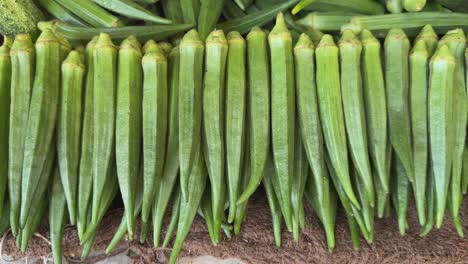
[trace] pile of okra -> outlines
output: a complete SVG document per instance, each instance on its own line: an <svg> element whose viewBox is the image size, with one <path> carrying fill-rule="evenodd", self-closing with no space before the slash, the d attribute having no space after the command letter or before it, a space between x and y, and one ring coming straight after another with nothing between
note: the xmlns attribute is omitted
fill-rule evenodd
<svg viewBox="0 0 468 264"><path fill-rule="evenodd" d="M254 26L246 36L236 31L213 30L205 39L194 29L181 35L176 44L149 40L144 43L132 35L118 42L106 33L98 34L85 45L72 45L48 26L43 26L38 39L22 33L12 39L5 37L0 53L0 232L11 229L20 250L26 250L29 240L45 218L48 222L54 259L59 263L62 255L62 241L65 224L75 225L83 250L83 257L88 256L96 239L96 231L115 199L122 199L125 213L106 252L110 253L125 236L130 240L137 236L143 243L152 229L154 247L172 247L170 263L175 262L196 215L204 218L212 243L217 244L241 232L242 223L247 217L249 198L262 186L257 195L265 195L270 209L276 246L280 246L282 230L292 232L294 240L298 240L305 223L305 206L310 205L323 226L329 251L335 248L335 224L337 208L343 207L354 247L358 250L360 236L372 244L375 218L395 217L402 236L410 227L407 222L408 204L414 200L420 227L422 237L434 227L440 228L444 220L452 222L459 235L463 236L460 208L468 187L468 147L466 143L468 100L466 83L468 55L466 36L462 29L452 29L439 36L429 24L420 29L415 38L410 37L401 29L390 29L382 41L367 29L343 29L341 34L292 34L287 25L287 17L280 12L271 31ZM166 232L161 232L165 215L171 218ZM137 219L141 219L141 234L135 234Z"/></svg>

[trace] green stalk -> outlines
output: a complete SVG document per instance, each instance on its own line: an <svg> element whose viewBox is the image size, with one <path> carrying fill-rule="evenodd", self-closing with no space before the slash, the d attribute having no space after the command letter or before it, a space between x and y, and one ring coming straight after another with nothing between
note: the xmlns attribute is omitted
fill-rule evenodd
<svg viewBox="0 0 468 264"><path fill-rule="evenodd" d="M385 10L384 6L376 1L370 0L349 0L345 1L339 0L303 0L295 6L292 11L293 14L296 14L302 10L327 11L343 11L374 15L377 14L384 14Z"/></svg>
<svg viewBox="0 0 468 264"><path fill-rule="evenodd" d="M61 264L62 262L62 257L63 253L62 248L62 244L64 229L66 223L67 203L64 191L60 177L59 169L55 169L54 172L49 209L49 216L50 238L51 242L52 252L54 263Z"/></svg>
<svg viewBox="0 0 468 264"><path fill-rule="evenodd" d="M226 0L202 0L200 6L200 12L198 18L198 30L200 34L201 39L204 40L207 38L210 32L214 30L221 14Z"/></svg>
<svg viewBox="0 0 468 264"><path fill-rule="evenodd" d="M342 104L341 87L340 83L339 70L338 48L334 42L332 35L324 35L316 49L317 73L317 87L319 102L320 115L326 144L332 165L341 184L347 196L356 207L360 208L359 204L352 188L349 172L348 157L348 149L346 139L346 134Z"/></svg>
<svg viewBox="0 0 468 264"><path fill-rule="evenodd" d="M300 130L296 130L295 144L294 175L292 181L291 193L292 215L292 219L293 237L294 241L298 242L300 229L302 229L301 224L305 220L300 218L304 217L304 203L303 205L305 187L306 183L309 173L309 166L305 151L303 146L303 142L301 138Z"/></svg>
<svg viewBox="0 0 468 264"><path fill-rule="evenodd" d="M281 226L282 218L281 209L279 204L279 200L275 193L272 179L274 176L275 171L274 166L272 161L272 157L269 157L265 166L263 181L263 185L265 189L266 194L272 217L273 230L275 243L278 248L281 246Z"/></svg>
<svg viewBox="0 0 468 264"><path fill-rule="evenodd" d="M56 18L62 21L69 23L73 25L85 27L87 26L87 24L64 7L58 3L54 0L39 0L38 2L41 7L51 14Z"/></svg>
<svg viewBox="0 0 468 264"><path fill-rule="evenodd" d="M11 90L10 92L12 75L12 64L10 55L11 39L6 36L3 44L0 48L0 147L0 215L3 215L3 209L8 178L8 160L9 138L10 98Z"/></svg>
<svg viewBox="0 0 468 264"><path fill-rule="evenodd" d="M11 80L9 138L8 157L17 157L8 161L8 178L9 198L11 203L10 218L12 232L15 237L19 234L19 215L21 203L21 188L22 172L24 156L24 145L26 134L25 129L27 126L31 94L33 86L35 58L35 49L30 35L24 34L18 34L12 45L10 53L12 68Z"/></svg>
<svg viewBox="0 0 468 264"><path fill-rule="evenodd" d="M350 22L353 17L352 14L341 13L313 12L302 18L296 21L298 25L316 30L331 31L339 31L342 25Z"/></svg>
<svg viewBox="0 0 468 264"><path fill-rule="evenodd" d="M393 186L394 189L392 193L393 202L397 216L398 220L399 231L401 236L405 235L406 231L409 229L407 219L407 213L409 198L411 187L410 183L405 170L402 163L395 154L395 161L394 172L396 176L394 179Z"/></svg>
<svg viewBox="0 0 468 264"><path fill-rule="evenodd" d="M410 182L414 181L414 164L412 152L411 128L409 106L409 53L410 43L404 32L400 29L394 29L389 32L385 41L385 65L386 87L387 103L389 123L390 141L398 157L403 165Z"/></svg>
<svg viewBox="0 0 468 264"><path fill-rule="evenodd" d="M91 0L99 5L108 10L124 16L128 18L131 18L153 22L159 24L171 24L172 22L171 20L155 15L151 11L146 9L137 3L131 0Z"/></svg>
<svg viewBox="0 0 468 264"><path fill-rule="evenodd" d="M80 18L94 27L118 27L122 25L121 21L116 17L90 0L55 0L61 5Z"/></svg>

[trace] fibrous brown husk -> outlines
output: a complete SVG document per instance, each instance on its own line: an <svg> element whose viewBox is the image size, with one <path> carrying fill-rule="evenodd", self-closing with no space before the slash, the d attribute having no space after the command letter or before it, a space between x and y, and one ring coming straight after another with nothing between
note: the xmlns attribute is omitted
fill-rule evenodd
<svg viewBox="0 0 468 264"><path fill-rule="evenodd" d="M468 240L458 237L448 216L440 230L435 229L426 237L422 238L418 235L421 230L418 224L414 206L410 206L408 220L410 227L409 232L403 238L399 235L397 223L394 217L376 220L375 242L370 246L361 239L361 249L355 252L352 248L346 219L341 211L338 214L336 230L336 248L332 254L328 252L321 224L309 208L306 212L306 227L301 235L299 243L293 242L291 233L283 231L282 248L275 248L269 208L263 193L258 193L250 203L248 214L240 235L230 240L226 238L217 247L211 244L205 224L201 218L197 217L186 241L181 256L196 256L209 255L221 258L238 258L247 263L375 263L383 264L392 263L468 263ZM81 251L76 231L73 226L68 226L65 231L64 242L64 252L66 260L71 263L93 263L108 257L103 251L112 238L114 232L118 226L123 212L120 208L110 211L101 224L92 256L85 260L80 260ZM170 253L170 249L152 249L152 240L145 244L141 244L136 241L122 241L112 254L124 252L136 263L165 263ZM34 236L31 240L27 252L23 254L19 253L15 246L15 241L10 233L3 237L3 255L12 256L16 258L32 257L39 258L50 257L50 246L46 240L49 236L47 224L43 224L38 233L44 237ZM461 211L465 229L468 230L468 199L466 199Z"/></svg>

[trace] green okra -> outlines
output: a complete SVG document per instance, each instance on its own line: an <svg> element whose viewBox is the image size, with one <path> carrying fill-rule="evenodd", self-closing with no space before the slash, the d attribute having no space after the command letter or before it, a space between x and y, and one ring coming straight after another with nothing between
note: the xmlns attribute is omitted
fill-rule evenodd
<svg viewBox="0 0 468 264"><path fill-rule="evenodd" d="M402 4L404 9L409 12L418 12L422 10L425 6L426 4L426 0L402 0Z"/></svg>
<svg viewBox="0 0 468 264"><path fill-rule="evenodd" d="M329 208L328 175L326 168L324 157L325 153L325 148L318 109L318 103L315 70L315 49L310 39L306 34L302 34L299 39L294 48L296 88L296 96L297 114L299 122L300 134L308 161L312 172L308 179L310 183L313 179L314 185L308 183L310 196L314 199L315 208L321 216L321 220L324 224L327 235L329 230L328 226L329 218ZM334 242L329 241L329 245L334 247Z"/></svg>
<svg viewBox="0 0 468 264"><path fill-rule="evenodd" d="M463 155L463 167L462 186L462 190L463 194L466 194L468 191L468 146L465 146L464 152Z"/></svg>
<svg viewBox="0 0 468 264"><path fill-rule="evenodd" d="M179 0L173 1L175 0L162 0L161 3L165 17L169 18L170 19L175 23L183 23L184 21L183 15L181 11L180 13L181 7L181 3Z"/></svg>
<svg viewBox="0 0 468 264"><path fill-rule="evenodd" d="M250 145L249 149L250 153L251 176L248 184L238 199L237 204L245 202L256 190L262 179L270 145L270 86L269 63L269 57L267 49L267 37L264 31L256 26L247 36L247 64L248 70L247 74L248 78L248 94L246 95L249 100L247 103L247 121L250 125L248 131Z"/></svg>
<svg viewBox="0 0 468 264"><path fill-rule="evenodd" d="M352 188L349 171L348 158L348 149L346 139L346 134L342 104L341 87L339 73L339 50L333 40L332 35L324 35L321 40L316 49L317 77L317 84L318 98L320 114L325 141L332 166L336 172L336 176L345 191L346 195L357 208L360 207L356 197Z"/></svg>
<svg viewBox="0 0 468 264"><path fill-rule="evenodd" d="M51 145L56 125L59 99L60 75L60 45L58 40L52 31L46 29L41 34L35 43L36 49L36 71L32 91L27 125L22 128L26 130L24 145L24 155L21 188L21 207L20 226L24 226L25 222L30 210L32 201L34 200L34 193L38 184L46 159L46 154L53 145Z"/></svg>
<svg viewBox="0 0 468 264"><path fill-rule="evenodd" d="M73 25L85 27L87 26L87 23L86 23L72 13L67 9L58 3L54 0L39 0L38 2L41 7L51 14L56 18L62 21L69 23Z"/></svg>
<svg viewBox="0 0 468 264"><path fill-rule="evenodd" d="M201 39L204 40L207 38L211 31L213 31L215 28L218 20L221 15L224 4L227 0L202 0L200 4L200 12L198 18L198 29Z"/></svg>
<svg viewBox="0 0 468 264"><path fill-rule="evenodd" d="M392 197L393 203L396 213L398 219L398 223L400 235L404 236L408 228L407 217L408 205L411 187L409 180L406 174L406 171L402 163L399 159L397 155L394 155L394 173L393 186Z"/></svg>
<svg viewBox="0 0 468 264"><path fill-rule="evenodd" d="M4 234L8 231L10 230L10 219L9 221L10 213L10 203L8 199L7 199L2 207L3 207L2 213L0 217L0 234Z"/></svg>
<svg viewBox="0 0 468 264"><path fill-rule="evenodd" d="M445 36L440 40L439 45L447 45L452 54L455 58L455 71L453 89L453 105L452 116L453 142L452 141L453 160L449 191L450 198L448 202L452 205L448 209L453 219L459 214L462 201L462 174L463 156L466 140L466 134L468 114L468 99L465 81L466 76L465 67L464 56L467 45L467 40L462 29L456 29L447 32Z"/></svg>
<svg viewBox="0 0 468 264"><path fill-rule="evenodd" d="M362 188L361 193L367 194L367 200L372 208L374 206L375 194L369 158L367 139L367 132L366 121L362 91L363 85L361 71L361 60L362 44L351 30L345 30L339 42L341 72L340 76L341 80L341 87L344 117L345 117L345 124L348 137L348 142L352 159L359 178L359 184Z"/></svg>
<svg viewBox="0 0 468 264"><path fill-rule="evenodd" d="M411 145L412 147L409 101L409 55L410 43L404 32L400 29L391 29L385 40L384 48L385 52L385 64L386 88L387 106L389 125L390 141L395 151L395 153L402 163L411 183L414 179L414 164Z"/></svg>
<svg viewBox="0 0 468 264"><path fill-rule="evenodd" d="M81 131L82 103L83 85L85 70L84 62L77 51L72 51L62 65L61 92L57 125L57 140L58 162L61 180L67 202L68 211L72 225L76 223L77 198L78 186L79 163L80 155Z"/></svg>
<svg viewBox="0 0 468 264"><path fill-rule="evenodd" d="M338 0L302 0L293 8L292 13L296 14L304 9L307 10L332 11L336 11L340 10L364 14L370 14L372 15L385 13L385 9L384 6L376 1L368 0L350 0L346 1Z"/></svg>
<svg viewBox="0 0 468 264"><path fill-rule="evenodd" d="M24 147L29 110L34 78L35 56L35 49L30 35L24 34L20 34L16 36L11 48L10 54L12 67L11 80L9 134L8 157L17 157L8 161L8 179L9 197L11 205L10 218L12 232L15 237L19 234L19 218L21 202L21 185L24 154Z"/></svg>
<svg viewBox="0 0 468 264"><path fill-rule="evenodd" d="M127 220L129 238L133 240L133 234L135 227L134 216L137 186L142 148L142 104L143 82L142 58L141 45L134 36L130 36L120 45L118 57L117 99L116 124L115 132L116 140L116 154L117 174Z"/></svg>
<svg viewBox="0 0 468 264"><path fill-rule="evenodd" d="M296 130L295 145L294 168L294 175L292 181L291 195L292 213L292 218L293 238L297 243L299 240L299 233L302 228L301 226L304 221L304 202L303 204L305 187L309 172L309 166L306 154L304 149L303 144L301 137L300 130Z"/></svg>
<svg viewBox="0 0 468 264"><path fill-rule="evenodd" d="M49 195L45 193L41 197L37 197L34 199L39 199L40 201L38 204L37 210L29 216L27 221L24 226L21 230L21 234L20 239L17 243L19 242L19 248L21 252L25 252L28 246L28 244L32 236L38 229L42 221L49 203Z"/></svg>
<svg viewBox="0 0 468 264"><path fill-rule="evenodd" d="M292 37L286 26L282 12L277 17L276 25L268 36L270 49L271 68L271 117L272 137L273 155L276 172L279 181L280 201L282 205L283 213L286 223L291 223L292 210L291 199L291 189L294 172L295 148L295 91L294 64L292 46Z"/></svg>
<svg viewBox="0 0 468 264"><path fill-rule="evenodd" d="M229 198L229 209L228 224L234 221L237 209L236 205L238 197L242 188L242 182L244 178L241 176L245 150L246 124L246 107L247 101L246 78L246 42L242 36L237 32L230 32L227 37L229 46L226 72L226 94L225 105L226 109L225 114L226 129L225 133L226 149L226 161L227 183Z"/></svg>
<svg viewBox="0 0 468 264"><path fill-rule="evenodd" d="M211 242L213 245L217 245L219 243L215 234L214 227L214 221L212 203L211 186L207 185L204 192L198 213L205 221Z"/></svg>
<svg viewBox="0 0 468 264"><path fill-rule="evenodd" d="M167 69L168 71L167 59L157 44L150 44L143 57L142 63L143 67L143 143L144 179L142 217L142 223L146 229L149 224L149 220L151 209L153 205L156 191L160 189L160 182L163 174L164 164L166 157L167 131L167 121L168 105L167 107L168 92ZM144 240L144 237L139 238Z"/></svg>
<svg viewBox="0 0 468 264"><path fill-rule="evenodd" d="M203 95L203 102L204 146L204 152L207 169L211 184L211 191L213 215L213 232L215 244L220 241L221 224L223 219L225 196L225 152L224 140L225 136L224 126L225 122L224 106L225 100L225 74L228 48L228 44L223 31L213 31L206 40L205 49L205 65Z"/></svg>
<svg viewBox="0 0 468 264"><path fill-rule="evenodd" d="M278 13L283 11L295 4L299 0L290 0L283 3L278 3L274 5L265 8L242 17L226 21L222 23L218 24L216 28L223 30L226 32L237 31L243 34L256 27L260 27L272 21Z"/></svg>
<svg viewBox="0 0 468 264"><path fill-rule="evenodd" d="M89 255L90 254L94 244L96 237L96 233L94 233L90 239L86 241L86 242L83 246L82 254L81 255L81 259L86 259Z"/></svg>
<svg viewBox="0 0 468 264"><path fill-rule="evenodd" d="M315 30L334 31L339 31L342 25L350 22L354 15L352 14L343 13L323 12L313 12L300 19L298 19L296 23L300 26L308 28Z"/></svg>
<svg viewBox="0 0 468 264"><path fill-rule="evenodd" d="M245 10L253 4L253 0L234 0L235 3L243 10Z"/></svg>
<svg viewBox="0 0 468 264"><path fill-rule="evenodd" d="M426 25L425 25L416 38L415 43L419 40L423 40L424 41L426 45L427 51L429 53L429 57L433 55L437 47L438 41L438 37L436 33L430 24Z"/></svg>
<svg viewBox="0 0 468 264"><path fill-rule="evenodd" d="M387 113L384 75L382 67L381 54L381 43L374 37L370 31L365 30L361 33L362 53L362 57L361 61L363 86L363 90L367 129L369 154L375 170L374 177L374 183L379 185L383 193L378 191L376 187L377 198L389 192L389 185L390 175L388 174L387 161L388 136L387 127Z"/></svg>
<svg viewBox="0 0 468 264"><path fill-rule="evenodd" d="M193 25L189 24L161 25L128 26L115 28L87 28L75 26L62 22L54 21L53 26L57 33L61 36L65 37L70 40L89 40L101 33L106 33L110 35L113 40L123 40L130 35L133 35L141 41L152 39L157 41L166 39L177 34L193 27Z"/></svg>
<svg viewBox="0 0 468 264"><path fill-rule="evenodd" d="M165 55L167 57L169 57L169 55L173 48L172 44L171 44L168 42L161 42L158 44L161 50Z"/></svg>
<svg viewBox="0 0 468 264"><path fill-rule="evenodd" d="M92 0L92 1L106 9L129 18L131 18L153 22L159 24L168 24L172 23L171 20L158 16L133 1L129 0Z"/></svg>
<svg viewBox="0 0 468 264"><path fill-rule="evenodd" d="M176 194L176 198L174 200L172 208L171 217L166 233L164 240L162 244L162 248L167 248L172 237L174 231L177 226L179 218L180 211L181 197L180 189L178 189Z"/></svg>
<svg viewBox="0 0 468 264"><path fill-rule="evenodd" d="M57 168L54 170L53 183L51 189L51 195L49 209L49 220L50 236L52 251L54 262L59 264L62 263L62 257L63 253L62 248L62 241L64 232L64 228L66 223L67 207L67 203L64 191L61 180L60 174Z"/></svg>
<svg viewBox="0 0 468 264"><path fill-rule="evenodd" d="M88 219L90 200L92 196L93 178L94 169L93 168L93 155L94 133L93 127L94 119L93 112L94 106L94 56L93 54L98 37L97 36L87 44L85 52L85 58L87 66L87 71L85 83L84 99L82 120L81 143L81 152L79 168L78 199L78 209L77 226L79 239L84 233Z"/></svg>
<svg viewBox="0 0 468 264"><path fill-rule="evenodd" d="M426 220L420 235L422 237L426 236L432 229L434 225L435 221L436 212L435 191L435 181L434 174L432 168L429 170L427 182L426 197Z"/></svg>
<svg viewBox="0 0 468 264"><path fill-rule="evenodd" d="M263 185L265 189L266 194L272 217L273 230L275 243L277 247L281 247L281 228L282 216L281 209L279 203L278 198L275 193L273 186L272 178L274 177L275 169L272 161L272 157L269 157L265 166L263 181Z"/></svg>
<svg viewBox="0 0 468 264"><path fill-rule="evenodd" d="M180 207L179 220L177 228L177 234L174 243L169 261L169 263L174 264L182 248L184 241L187 236L201 201L206 185L207 173L201 149L199 146L194 158L193 167L189 176L189 182L190 188L185 197L181 196L181 203Z"/></svg>
<svg viewBox="0 0 468 264"><path fill-rule="evenodd" d="M156 193L153 209L153 216L152 214L154 243L155 247L158 246L159 239L166 209L169 203L170 198L178 179L179 165L179 143L178 139L179 133L178 107L179 93L179 85L180 57L179 46L173 48L168 57L168 108L168 132L166 154L164 165L164 169L158 191Z"/></svg>
<svg viewBox="0 0 468 264"><path fill-rule="evenodd" d="M455 69L456 62L454 57L449 48L446 44L442 44L438 48L430 62L429 112L429 120L430 150L434 176L436 217L435 218L436 227L438 228L442 225L449 186L453 156L452 140L454 133L451 125L453 121L452 113L453 109L453 104Z"/></svg>
<svg viewBox="0 0 468 264"><path fill-rule="evenodd" d="M425 221L425 212L426 204L425 200L428 163L428 140L427 99L427 95L428 85L427 81L428 71L429 55L425 41L420 39L415 43L410 55L409 61L410 67L410 107L413 148L414 166L414 178L413 187L415 198L418 217L420 225L424 225Z"/></svg>
<svg viewBox="0 0 468 264"><path fill-rule="evenodd" d="M246 14L235 2L235 0L226 0L222 12L223 16L228 20L230 20L240 18L245 16Z"/></svg>
<svg viewBox="0 0 468 264"><path fill-rule="evenodd" d="M236 206L236 210L234 220L234 235L236 235L237 236L240 232L242 223L243 223L246 217L248 206L248 201L245 202L241 204L237 205ZM243 174L241 177L241 182L240 182L242 190L246 187L249 181L250 177L250 159L249 155L245 155L243 165ZM246 145L250 144L246 141Z"/></svg>
<svg viewBox="0 0 468 264"><path fill-rule="evenodd" d="M115 138L116 94L117 72L117 49L114 45L109 35L105 33L101 33L98 38L94 48L93 55L93 89L93 150L93 176L92 213L91 211L92 218L91 222L95 224L98 220L101 201L104 193L107 193L105 186L108 177L114 177L110 173L112 166L112 160L115 154L114 144Z"/></svg>
<svg viewBox="0 0 468 264"><path fill-rule="evenodd" d="M118 18L99 6L91 0L54 0L59 4L66 8L72 13L94 27L118 27L122 25L122 22Z"/></svg>
<svg viewBox="0 0 468 264"><path fill-rule="evenodd" d="M353 168L353 177L355 188L359 198L361 206L361 210L358 212L361 216L363 223L364 228L361 228L361 232L369 245L373 242L374 234L374 212L373 203L375 202L368 199L368 195L365 189L365 184L364 186L362 179L356 174L360 174L359 173L356 168Z"/></svg>
<svg viewBox="0 0 468 264"><path fill-rule="evenodd" d="M10 101L12 73L12 64L10 55L11 39L6 36L3 44L0 48L0 147L0 215L3 215L3 208L5 197L6 188L8 180L8 153L9 145Z"/></svg>
<svg viewBox="0 0 468 264"><path fill-rule="evenodd" d="M201 1L199 0L171 0L174 1L180 1L180 10L177 12L181 12L183 17L184 23L196 24L198 20L200 9Z"/></svg>
<svg viewBox="0 0 468 264"><path fill-rule="evenodd" d="M387 10L391 13L396 14L402 13L403 9L403 1L405 0L385 0L386 2L386 6Z"/></svg>
<svg viewBox="0 0 468 264"><path fill-rule="evenodd" d="M187 198L189 177L193 166L195 156L198 149L201 144L202 96L204 48L204 44L201 40L197 31L192 30L185 35L180 44L179 97L179 151L180 173L180 184L183 198Z"/></svg>

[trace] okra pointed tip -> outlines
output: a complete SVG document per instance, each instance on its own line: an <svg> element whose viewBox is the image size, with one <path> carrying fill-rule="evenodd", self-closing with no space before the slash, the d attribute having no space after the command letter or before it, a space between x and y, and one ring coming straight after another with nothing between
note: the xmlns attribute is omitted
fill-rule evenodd
<svg viewBox="0 0 468 264"><path fill-rule="evenodd" d="M352 30L348 29L344 29L346 30L342 31L342 35L339 41L340 43L340 45L345 44L349 44L353 45L360 44L357 38L356 39L356 35Z"/></svg>
<svg viewBox="0 0 468 264"><path fill-rule="evenodd" d="M189 42L201 43L202 42L200 36L200 35L197 30L193 29L191 30L185 34L181 42L181 44Z"/></svg>
<svg viewBox="0 0 468 264"><path fill-rule="evenodd" d="M45 42L54 41L58 41L58 39L54 32L50 29L44 29L36 41L36 43Z"/></svg>
<svg viewBox="0 0 468 264"><path fill-rule="evenodd" d="M299 38L296 44L295 48L302 48L300 47L308 48L312 48L314 47L313 43L308 35L304 33L302 33Z"/></svg>
<svg viewBox="0 0 468 264"><path fill-rule="evenodd" d="M407 35L406 34L402 29L396 28L397 29L393 29L389 30L388 34L387 35L386 40L391 39L407 39Z"/></svg>
<svg viewBox="0 0 468 264"><path fill-rule="evenodd" d="M336 47L335 40L334 42L333 36L329 35L330 34L325 34L321 39L318 45L317 44L317 48L328 47Z"/></svg>
<svg viewBox="0 0 468 264"><path fill-rule="evenodd" d="M69 64L70 64L75 67L84 68L84 63L83 63L81 54L78 51L74 50L70 52L67 57L63 63L64 65Z"/></svg>
<svg viewBox="0 0 468 264"><path fill-rule="evenodd" d="M449 45L443 44L439 46L431 60L431 63L434 63L440 60L447 60L452 62L455 63L454 58L454 57L448 46Z"/></svg>
<svg viewBox="0 0 468 264"><path fill-rule="evenodd" d="M213 30L208 36L206 40L206 43L218 43L227 44L227 41L223 30Z"/></svg>
<svg viewBox="0 0 468 264"><path fill-rule="evenodd" d="M288 28L285 21L284 15L281 11L277 16L276 18L276 22L274 27L271 32L271 34L278 34L286 32L288 32Z"/></svg>
<svg viewBox="0 0 468 264"><path fill-rule="evenodd" d="M97 46L114 46L114 42L113 44L110 34L104 33L100 33L97 40L96 45Z"/></svg>
<svg viewBox="0 0 468 264"><path fill-rule="evenodd" d="M425 41L421 40L417 40L414 45L413 48L411 56L420 55L422 55L426 57L430 56L428 54L427 47Z"/></svg>

